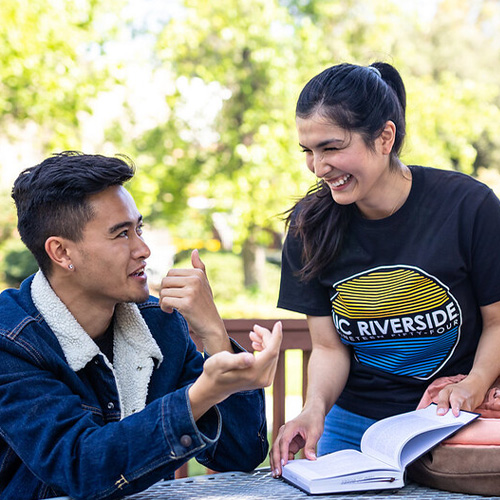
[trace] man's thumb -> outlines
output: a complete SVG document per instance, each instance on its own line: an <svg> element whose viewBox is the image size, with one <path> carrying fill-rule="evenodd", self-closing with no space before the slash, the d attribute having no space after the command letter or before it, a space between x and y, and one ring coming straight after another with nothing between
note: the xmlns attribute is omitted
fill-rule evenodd
<svg viewBox="0 0 500 500"><path fill-rule="evenodd" d="M191 257L191 261L193 268L198 269L200 269L205 272L205 266L200 257L197 249L196 249L192 251Z"/></svg>
<svg viewBox="0 0 500 500"><path fill-rule="evenodd" d="M280 345L282 341L283 334L282 329L283 329L281 320L279 321L274 324L272 331L272 340L278 345Z"/></svg>

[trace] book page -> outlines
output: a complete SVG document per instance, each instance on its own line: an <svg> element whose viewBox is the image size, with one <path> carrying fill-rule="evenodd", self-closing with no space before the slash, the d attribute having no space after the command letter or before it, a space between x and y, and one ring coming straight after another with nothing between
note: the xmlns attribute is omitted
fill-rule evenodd
<svg viewBox="0 0 500 500"><path fill-rule="evenodd" d="M395 467L402 469L408 463L416 458L467 423L477 418L477 414L461 411L459 417L454 416L450 410L444 417L436 415L436 405L432 404L427 408L390 417L379 421L372 425L364 434L361 443L361 448L363 452ZM410 441L412 441L410 449L405 452L404 463L401 459L403 447ZM412 439L419 435L423 435L421 439Z"/></svg>
<svg viewBox="0 0 500 500"><path fill-rule="evenodd" d="M293 460L283 467L283 476L287 478L287 472L293 472L310 480L319 479L331 478L371 471L382 470L394 470L394 468L372 457L363 454L356 450L343 450L319 457L316 461L304 459Z"/></svg>

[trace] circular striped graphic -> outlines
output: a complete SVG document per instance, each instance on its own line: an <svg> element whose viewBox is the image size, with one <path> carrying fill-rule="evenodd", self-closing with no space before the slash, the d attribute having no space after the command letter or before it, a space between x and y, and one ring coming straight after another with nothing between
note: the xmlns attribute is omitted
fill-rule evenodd
<svg viewBox="0 0 500 500"><path fill-rule="evenodd" d="M331 298L334 323L343 342L352 347L356 358L359 362L394 374L424 379L432 377L443 365L452 354L460 338L461 314L458 303L443 284L420 269L407 266L378 267L333 285L333 294Z"/></svg>

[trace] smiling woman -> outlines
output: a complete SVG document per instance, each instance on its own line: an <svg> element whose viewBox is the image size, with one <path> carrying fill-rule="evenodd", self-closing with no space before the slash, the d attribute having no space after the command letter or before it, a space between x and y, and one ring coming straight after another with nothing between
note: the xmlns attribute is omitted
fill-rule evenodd
<svg viewBox="0 0 500 500"><path fill-rule="evenodd" d="M440 375L469 374L466 378L441 390L437 413L475 409L500 371L500 361L495 354L500 350L500 267L495 260L500 244L500 202L489 188L464 174L402 163L399 157L405 135L406 90L398 71L389 64L378 62L366 67L344 63L327 69L305 84L296 106L296 123L300 146L305 154L307 168L317 177L317 184L289 211L287 236L283 250L279 307L306 314L312 341L306 402L301 413L281 428L270 457L275 476L281 474L281 467L303 447L307 458L314 459L316 447L320 455L347 448L359 449L361 435L373 421L415 409L430 380Z"/></svg>
<svg viewBox="0 0 500 500"><path fill-rule="evenodd" d="M411 173L407 167L394 160L396 167L390 168L391 163L390 154L394 145L396 125L391 121L387 121L382 131L372 144L368 145L360 132L349 133L344 129L335 125L319 113L307 118L297 117L296 121L300 144L306 154L307 167L330 189L333 200L339 205L348 205L354 203L367 219L379 219L391 215L401 206L408 195L411 184Z"/></svg>

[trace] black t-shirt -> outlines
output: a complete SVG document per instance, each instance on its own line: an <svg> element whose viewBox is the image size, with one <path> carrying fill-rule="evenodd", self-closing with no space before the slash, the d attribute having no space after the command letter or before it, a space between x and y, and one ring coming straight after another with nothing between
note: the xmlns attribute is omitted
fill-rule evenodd
<svg viewBox="0 0 500 500"><path fill-rule="evenodd" d="M405 204L392 216L379 220L367 220L357 211L350 225L339 257L319 277L302 283L294 273L301 268L301 242L288 234L283 251L281 283L278 306L312 316L332 316L340 339L351 348L351 368L347 385L336 404L358 414L377 419L414 409L428 384L437 377L470 372L482 328L480 307L500 300L500 201L487 186L464 174L419 166L410 166L413 178L411 191Z"/></svg>

